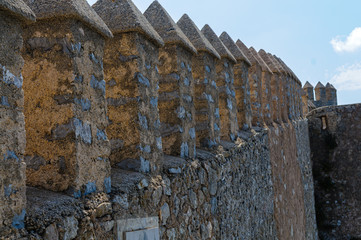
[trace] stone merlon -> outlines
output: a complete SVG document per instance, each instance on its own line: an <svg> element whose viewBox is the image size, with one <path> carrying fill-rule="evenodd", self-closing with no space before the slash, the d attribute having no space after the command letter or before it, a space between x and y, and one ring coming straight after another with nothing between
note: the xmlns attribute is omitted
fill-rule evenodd
<svg viewBox="0 0 361 240"><path fill-rule="evenodd" d="M252 47L250 47L250 51L257 60L261 67L263 72L269 72L270 74L274 74L273 73L266 63L265 63L256 50Z"/></svg>
<svg viewBox="0 0 361 240"><path fill-rule="evenodd" d="M208 24L206 24L201 30L204 35L207 39L212 45L214 47L221 57L222 58L227 58L233 62L236 63L238 62L229 50L223 43L219 38Z"/></svg>
<svg viewBox="0 0 361 240"><path fill-rule="evenodd" d="M221 58L217 51L216 51L212 45L198 28L195 24L187 14L185 14L178 20L177 24L188 38L191 42L196 48L198 52L202 51L207 52L219 59Z"/></svg>
<svg viewBox="0 0 361 240"><path fill-rule="evenodd" d="M179 44L183 46L190 51L194 53L198 53L196 49L190 41L185 35L182 31L177 25L168 13L160 4L158 1L154 1L143 14L153 27L163 39L165 44Z"/></svg>
<svg viewBox="0 0 361 240"><path fill-rule="evenodd" d="M164 44L163 40L140 11L134 4L131 0L119 0L115 1L109 0L98 0L92 7L103 20L114 34L128 32L138 32L144 35L159 46L163 46Z"/></svg>
<svg viewBox="0 0 361 240"><path fill-rule="evenodd" d="M15 0L17 1L11 0L0 0L0 9L11 12L11 14L12 14L24 21L28 22L29 21L35 21L36 17L33 11L25 4L23 0Z"/></svg>
<svg viewBox="0 0 361 240"><path fill-rule="evenodd" d="M303 87L303 89L312 88L313 90L314 87L307 81Z"/></svg>
<svg viewBox="0 0 361 240"><path fill-rule="evenodd" d="M70 1L66 0L35 0L37 1L29 0L24 0L34 12L38 20L42 19L59 18L73 18L78 19L97 31L97 32L105 37L113 37L112 33L104 22L91 7L86 1L82 0L74 0Z"/></svg>
<svg viewBox="0 0 361 240"><path fill-rule="evenodd" d="M223 43L230 51L237 60L238 61L243 61L247 63L250 67L252 65L250 61L244 53L235 43L228 33L224 32L219 37L220 39Z"/></svg>

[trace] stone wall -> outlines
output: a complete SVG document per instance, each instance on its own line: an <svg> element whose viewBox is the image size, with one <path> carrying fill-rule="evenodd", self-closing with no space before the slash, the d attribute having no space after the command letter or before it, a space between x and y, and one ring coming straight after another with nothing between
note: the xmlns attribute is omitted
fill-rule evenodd
<svg viewBox="0 0 361 240"><path fill-rule="evenodd" d="M136 237L172 239L317 239L314 214L313 185L311 172L307 124L297 113L299 84L297 78L282 60L265 52L263 57L239 41L240 49L226 32L219 37L202 33L186 14L177 24L156 0L143 15L130 0L99 0L94 6L95 11L82 0L66 1L52 1L51 8L46 0L26 1L38 16L38 21L27 26L23 36L25 40L22 52L24 59L25 120L26 138L22 113L21 71L22 61L19 52L9 58L3 49L0 56L3 69L1 73L1 114L10 118L1 118L2 141L1 152L5 157L0 166L1 175L0 208L5 217L0 221L1 239L131 239ZM280 83L278 90L274 86L276 80L263 58L266 54L275 64ZM5 26L14 33L13 39L21 39L20 24L9 21ZM281 99L279 116L285 115L282 124L272 112L274 99ZM25 164L21 162L26 140L27 144L25 149L27 188L25 197ZM21 41L12 41L17 51L22 47ZM113 35L98 14L112 27ZM11 18L6 13L0 12L2 19ZM218 44L227 54L217 52L220 48L211 44Z"/></svg>
<svg viewBox="0 0 361 240"><path fill-rule="evenodd" d="M35 15L21 0L16 3L10 1L1 1L0 4L0 105L0 235L6 235L19 229L24 228L24 223L26 202L25 193L26 189L25 182L25 167L24 156L26 140L25 137L25 121L23 112L24 108L23 78L21 72L24 62L20 52L23 42L22 33L24 24L35 20Z"/></svg>
<svg viewBox="0 0 361 240"><path fill-rule="evenodd" d="M361 128L361 104L337 106L319 108L310 112L307 117L309 120L309 127L312 157L314 180L315 178L315 195L317 220L320 236L324 239L359 239L361 236L361 224L360 220L361 212L361 197L359 187L361 180L360 172L361 172L360 144L361 138L359 132Z"/></svg>

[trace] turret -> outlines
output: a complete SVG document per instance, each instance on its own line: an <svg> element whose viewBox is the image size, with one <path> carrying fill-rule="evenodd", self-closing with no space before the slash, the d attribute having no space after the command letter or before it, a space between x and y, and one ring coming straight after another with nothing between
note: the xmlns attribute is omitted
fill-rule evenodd
<svg viewBox="0 0 361 240"><path fill-rule="evenodd" d="M336 89L332 84L328 83L326 85L326 105L329 106L333 106L337 105L337 91Z"/></svg>
<svg viewBox="0 0 361 240"><path fill-rule="evenodd" d="M315 103L316 107L321 107L326 105L326 89L324 85L320 82L319 81L315 88L315 95L316 99Z"/></svg>

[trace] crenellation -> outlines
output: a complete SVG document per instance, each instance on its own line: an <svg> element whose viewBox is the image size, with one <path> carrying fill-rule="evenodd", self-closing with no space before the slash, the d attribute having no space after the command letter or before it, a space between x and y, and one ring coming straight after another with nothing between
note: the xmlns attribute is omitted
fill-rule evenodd
<svg viewBox="0 0 361 240"><path fill-rule="evenodd" d="M193 158L196 154L195 110L194 103L194 82L192 72L192 56L197 53L196 49L159 2L154 1L144 13L145 16L153 27L164 40L165 46L160 49L159 54L159 65L157 68L160 74L159 87L159 101L158 105L160 117L160 126L161 136L163 140L163 152L168 155L179 156L183 158ZM171 28L175 30L170 35L166 30Z"/></svg>
<svg viewBox="0 0 361 240"><path fill-rule="evenodd" d="M218 145L220 142L221 129L220 114L224 114L219 107L219 92L217 84L217 75L216 62L221 59L218 53L209 42L203 34L189 17L189 16L185 14L180 19L177 24L194 46L196 47L198 54L192 57L192 71L194 82L194 93L193 97L194 99L196 131L196 147L212 147Z"/></svg>
<svg viewBox="0 0 361 240"><path fill-rule="evenodd" d="M221 139L227 141L235 141L238 134L239 128L239 124L237 118L237 103L235 87L234 65L237 61L227 48L209 26L210 25L205 25L201 31L221 56L221 59L217 61L216 68L217 75L216 84L218 88L219 92L219 113L220 117Z"/></svg>
<svg viewBox="0 0 361 240"><path fill-rule="evenodd" d="M301 83L292 70L279 58L265 51L247 47L239 39L236 44L226 31L218 37L208 24L200 30L186 13L176 24L157 0L142 14L131 0L99 0L91 7L83 0L25 0L29 7L21 1L0 0L0 29L7 34L0 35L0 215L0 239L122 239L126 238L187 239L317 239L310 152L307 122L303 117L312 102L301 87ZM331 84L327 84L324 96L326 104L337 103L336 90ZM31 9L37 14L37 22L32 22L35 17Z"/></svg>

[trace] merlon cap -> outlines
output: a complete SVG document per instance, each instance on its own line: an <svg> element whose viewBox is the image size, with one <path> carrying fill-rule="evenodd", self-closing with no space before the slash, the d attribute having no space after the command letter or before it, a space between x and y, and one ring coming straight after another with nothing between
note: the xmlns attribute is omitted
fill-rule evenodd
<svg viewBox="0 0 361 240"><path fill-rule="evenodd" d="M279 69L276 66L273 61L263 49L262 49L258 51L258 54L271 70L274 73L280 73Z"/></svg>
<svg viewBox="0 0 361 240"><path fill-rule="evenodd" d="M100 34L105 37L113 37L112 33L104 22L97 14L89 4L84 0L24 0L35 13L38 19L63 18L72 18L77 19L81 21L98 32Z"/></svg>
<svg viewBox="0 0 361 240"><path fill-rule="evenodd" d="M34 13L26 3L22 0L0 0L0 9L2 9L6 11L15 16L21 20L27 22L32 22L36 20L36 17Z"/></svg>
<svg viewBox="0 0 361 240"><path fill-rule="evenodd" d="M315 89L324 88L326 87L320 82L319 81L315 87Z"/></svg>
<svg viewBox="0 0 361 240"><path fill-rule="evenodd" d="M250 51L258 61L260 65L263 72L268 72L272 74L273 74L273 73L267 65L259 55L257 51L252 47L250 47Z"/></svg>
<svg viewBox="0 0 361 240"><path fill-rule="evenodd" d="M219 59L221 58L217 51L216 51L212 45L198 28L195 24L187 14L185 14L178 20L177 24L181 29L185 35L186 35L198 52L202 51L210 53L210 54Z"/></svg>
<svg viewBox="0 0 361 240"><path fill-rule="evenodd" d="M238 61L243 61L249 65L250 66L252 65L248 58L245 55L242 51L235 43L231 37L225 32L223 32L220 36L219 38L237 60Z"/></svg>
<svg viewBox="0 0 361 240"><path fill-rule="evenodd" d="M98 0L92 7L108 26L113 34L119 33L130 32L138 32L144 35L159 46L163 46L164 44L163 40L140 11L131 0Z"/></svg>
<svg viewBox="0 0 361 240"><path fill-rule="evenodd" d="M202 29L201 31L207 39L217 51L221 57L222 58L227 58L235 63L237 63L237 61L235 58L228 49L218 37L208 24L206 24Z"/></svg>
<svg viewBox="0 0 361 240"><path fill-rule="evenodd" d="M313 88L313 87L307 80L305 84L303 87L303 89L310 88L314 89Z"/></svg>
<svg viewBox="0 0 361 240"><path fill-rule="evenodd" d="M326 88L335 89L333 85L329 83L327 83L326 86Z"/></svg>
<svg viewBox="0 0 361 240"><path fill-rule="evenodd" d="M251 65L255 65L256 64L260 65L260 63L258 61L250 51L246 45L240 40L238 39L236 43L236 44L241 50L249 60L251 64Z"/></svg>
<svg viewBox="0 0 361 240"><path fill-rule="evenodd" d="M154 1L148 8L144 13L144 15L149 22L155 30L165 42L165 44L178 44L182 46L191 52L195 54L197 53L197 50L175 22L168 13L161 5L158 1Z"/></svg>

